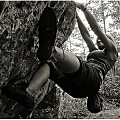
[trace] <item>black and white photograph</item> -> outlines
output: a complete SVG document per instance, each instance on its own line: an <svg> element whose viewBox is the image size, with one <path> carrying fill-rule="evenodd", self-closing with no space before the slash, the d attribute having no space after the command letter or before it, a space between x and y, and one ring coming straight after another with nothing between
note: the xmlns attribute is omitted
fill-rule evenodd
<svg viewBox="0 0 120 120"><path fill-rule="evenodd" d="M42 0L16 1L0 1L0 119L120 119L120 1L118 0L60 0L48 0L50 1Z"/></svg>

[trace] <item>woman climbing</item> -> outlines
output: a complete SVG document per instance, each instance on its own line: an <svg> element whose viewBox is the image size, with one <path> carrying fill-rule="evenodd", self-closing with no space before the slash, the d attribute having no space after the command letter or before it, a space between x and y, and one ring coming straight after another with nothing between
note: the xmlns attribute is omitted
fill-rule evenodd
<svg viewBox="0 0 120 120"><path fill-rule="evenodd" d="M75 55L62 50L62 49L55 46L54 45L56 37L57 27L56 22L57 22L55 14L52 9L48 7L46 8L41 16L39 24L39 44L40 46L37 53L38 57L41 62L41 63L37 70L33 75L27 87L26 86L14 85L9 86L9 85L5 86L2 90L2 93L9 97L10 98L15 100L25 106L29 108L32 108L34 104L34 96L36 92L37 91L50 79L54 81L57 84L66 92L70 95L76 98L83 98L88 97L87 102L87 106L88 110L94 113L96 113L102 110L102 105L103 99L102 99L100 94L99 93L100 86L101 86L107 72L112 68L116 61L118 56L116 47L114 43L113 38L109 35L105 34L101 29L93 16L84 6L83 4L77 3L76 2L76 7L77 7L82 10L90 26L94 32L98 37L97 40L97 44L98 48L96 48L91 39L87 29L86 28L77 14L76 17L79 29L88 47L90 52L88 56L86 61L83 61L82 59ZM49 20L48 18L49 15Z"/></svg>

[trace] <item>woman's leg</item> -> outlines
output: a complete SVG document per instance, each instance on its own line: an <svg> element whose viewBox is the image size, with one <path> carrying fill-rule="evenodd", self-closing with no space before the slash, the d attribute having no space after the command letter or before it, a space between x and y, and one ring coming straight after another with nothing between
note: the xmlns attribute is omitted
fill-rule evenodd
<svg viewBox="0 0 120 120"><path fill-rule="evenodd" d="M35 73L32 77L30 81L29 85L26 90L29 94L34 96L37 91L41 89L39 88L42 88L46 83L49 78L50 74L50 68L48 64L46 62L44 65L43 63L40 67Z"/></svg>
<svg viewBox="0 0 120 120"><path fill-rule="evenodd" d="M65 50L63 54L63 50L57 47L55 47L54 57L57 61L55 64L59 69L65 73L73 73L77 71L79 69L80 65L79 59L73 54L69 53L66 51ZM31 80L27 89L26 88L27 92L31 95L35 95L33 94L38 91L41 87L45 85L45 84L49 78L50 74L50 68L48 64L46 63L41 66L40 67L35 73L31 79Z"/></svg>
<svg viewBox="0 0 120 120"><path fill-rule="evenodd" d="M73 54L70 53L66 51L65 50L63 54L63 50L57 47L56 46L54 51L56 52L53 52L53 55L57 62L55 64L57 67L65 73L73 73L77 71L79 69L80 65L79 59Z"/></svg>

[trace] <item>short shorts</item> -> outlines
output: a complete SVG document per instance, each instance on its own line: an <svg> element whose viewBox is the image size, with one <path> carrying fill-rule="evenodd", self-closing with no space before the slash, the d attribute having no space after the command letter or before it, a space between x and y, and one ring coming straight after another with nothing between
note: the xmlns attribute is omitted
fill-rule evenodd
<svg viewBox="0 0 120 120"><path fill-rule="evenodd" d="M61 72L60 70L59 74L55 77L50 78L57 84L67 93L73 97L76 98L84 98L90 95L96 94L99 91L102 79L100 74L98 73L101 73L101 70L95 66L90 64L85 61L81 60L78 56L78 58L80 62L80 68L74 73L61 73ZM55 73L50 73L53 74Z"/></svg>

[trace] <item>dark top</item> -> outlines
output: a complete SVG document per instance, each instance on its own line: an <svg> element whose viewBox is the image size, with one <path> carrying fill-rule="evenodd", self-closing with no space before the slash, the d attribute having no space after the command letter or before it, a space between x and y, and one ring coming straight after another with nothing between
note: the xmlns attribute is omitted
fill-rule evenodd
<svg viewBox="0 0 120 120"><path fill-rule="evenodd" d="M105 76L110 69L112 68L116 61L117 60L114 60L108 57L104 52L105 51L98 50L94 50L96 51L92 51L91 54L90 52L87 58L87 63L95 64L97 66L102 70L104 76L105 78Z"/></svg>

